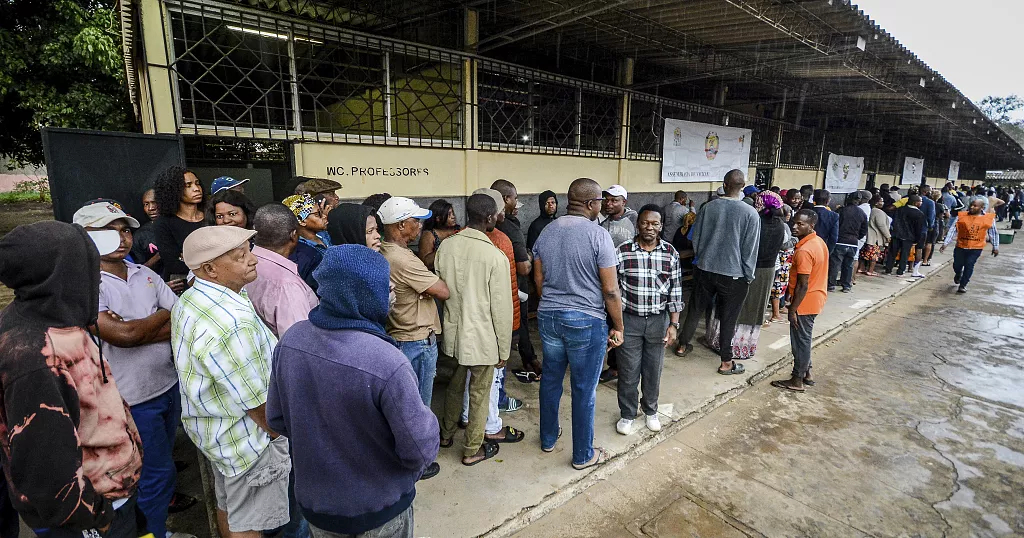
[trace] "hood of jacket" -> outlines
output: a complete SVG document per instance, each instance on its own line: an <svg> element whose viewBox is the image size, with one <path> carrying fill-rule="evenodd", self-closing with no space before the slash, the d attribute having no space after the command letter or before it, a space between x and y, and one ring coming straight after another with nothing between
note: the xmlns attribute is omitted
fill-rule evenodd
<svg viewBox="0 0 1024 538"><path fill-rule="evenodd" d="M555 219L558 211L558 201L557 196L552 190L547 190L538 195L538 202L540 213L540 217L550 219ZM545 208L546 203L549 198L554 198L556 203L555 215L550 216L546 213Z"/></svg>
<svg viewBox="0 0 1024 538"><path fill-rule="evenodd" d="M317 292L321 303L309 313L308 319L314 325L323 329L336 330L346 329L363 331L377 336L395 345L394 340L387 334L385 329L389 308L390 278L390 267L383 255L363 245L346 244L327 248L322 260L312 274L318 284Z"/></svg>
<svg viewBox="0 0 1024 538"><path fill-rule="evenodd" d="M353 244L366 246L366 221L368 217L374 214L374 209L368 206L349 203L343 203L334 208L328 215L328 221L326 230L330 236L333 245Z"/></svg>
<svg viewBox="0 0 1024 538"><path fill-rule="evenodd" d="M100 256L94 244L81 226L55 221L49 221L19 226L6 235L0 242L0 282L14 291L15 298L7 310L23 318L31 319L51 327L86 327L94 323L98 316L98 302L100 275Z"/></svg>

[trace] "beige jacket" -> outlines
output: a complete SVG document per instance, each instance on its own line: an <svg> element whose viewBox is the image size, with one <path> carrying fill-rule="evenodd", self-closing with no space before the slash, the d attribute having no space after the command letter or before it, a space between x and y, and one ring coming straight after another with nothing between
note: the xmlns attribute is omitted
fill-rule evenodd
<svg viewBox="0 0 1024 538"><path fill-rule="evenodd" d="M876 208L872 208L869 223L866 244L880 246L885 244L891 239L889 219L887 215L880 209Z"/></svg>
<svg viewBox="0 0 1024 538"><path fill-rule="evenodd" d="M450 291L450 297L444 304L443 339L443 353L457 359L461 366L481 366L492 365L509 358L512 338L513 312L509 263L507 257L480 231L468 228L442 241L435 255L435 269Z"/></svg>

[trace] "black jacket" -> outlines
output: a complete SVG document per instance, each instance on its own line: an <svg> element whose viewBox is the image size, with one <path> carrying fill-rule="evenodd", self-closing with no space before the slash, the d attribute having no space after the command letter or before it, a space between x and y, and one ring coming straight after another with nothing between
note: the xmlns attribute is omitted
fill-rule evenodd
<svg viewBox="0 0 1024 538"><path fill-rule="evenodd" d="M867 218L863 211L856 205L847 205L839 210L839 227L837 243L849 245L857 245L860 240L866 237L868 228Z"/></svg>
<svg viewBox="0 0 1024 538"><path fill-rule="evenodd" d="M892 236L897 239L918 242L922 242L926 225L926 218L923 212L918 208L908 204L897 209L893 222Z"/></svg>
<svg viewBox="0 0 1024 538"><path fill-rule="evenodd" d="M756 264L756 268L766 268L775 267L780 251L785 240L785 231L786 223L779 217L772 217L766 218L762 217L759 244Z"/></svg>

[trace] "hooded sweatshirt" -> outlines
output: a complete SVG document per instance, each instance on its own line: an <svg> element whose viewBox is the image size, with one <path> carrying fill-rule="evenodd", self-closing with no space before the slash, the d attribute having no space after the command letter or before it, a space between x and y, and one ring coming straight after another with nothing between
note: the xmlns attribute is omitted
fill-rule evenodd
<svg viewBox="0 0 1024 538"><path fill-rule="evenodd" d="M119 394L108 365L85 327L96 322L99 290L99 254L82 227L59 222L41 222L16 228L0 240L0 282L15 291L15 300L0 313L0 438L2 461L14 505L29 526L39 528L95 529L105 527L113 519L112 503L133 496L141 469L142 444L128 406Z"/></svg>
<svg viewBox="0 0 1024 538"><path fill-rule="evenodd" d="M368 217L375 214L372 207L348 203L340 204L329 213L327 226L326 230L330 236L333 245L352 244L366 246L366 222Z"/></svg>
<svg viewBox="0 0 1024 538"><path fill-rule="evenodd" d="M557 204L558 202L556 194L551 190L547 190L540 194L538 198L538 202L540 210L540 216L535 219L531 224L528 230L527 243L527 248L532 249L537 239L545 227L556 219L558 209ZM546 212L545 207L547 200L552 198L555 199L556 206L555 213L549 216Z"/></svg>
<svg viewBox="0 0 1024 538"><path fill-rule="evenodd" d="M439 446L439 426L433 412L421 402L417 379L409 361L386 333L390 272L384 256L363 246L343 245L330 248L315 273L322 303L310 313L309 320L298 322L283 336L275 350L266 409L268 425L289 438L295 478L295 497L306 519L316 527L338 534L358 534L380 527L410 506L415 496L415 485L426 467L436 458Z"/></svg>

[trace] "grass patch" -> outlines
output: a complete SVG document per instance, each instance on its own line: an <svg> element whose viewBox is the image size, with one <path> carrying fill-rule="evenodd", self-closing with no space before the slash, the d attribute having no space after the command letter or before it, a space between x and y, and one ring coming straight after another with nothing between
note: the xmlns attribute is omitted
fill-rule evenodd
<svg viewBox="0 0 1024 538"><path fill-rule="evenodd" d="M40 194L39 192L17 192L14 191L10 192L0 193L0 204L12 204L30 202L50 202L51 200L49 194L47 193Z"/></svg>

